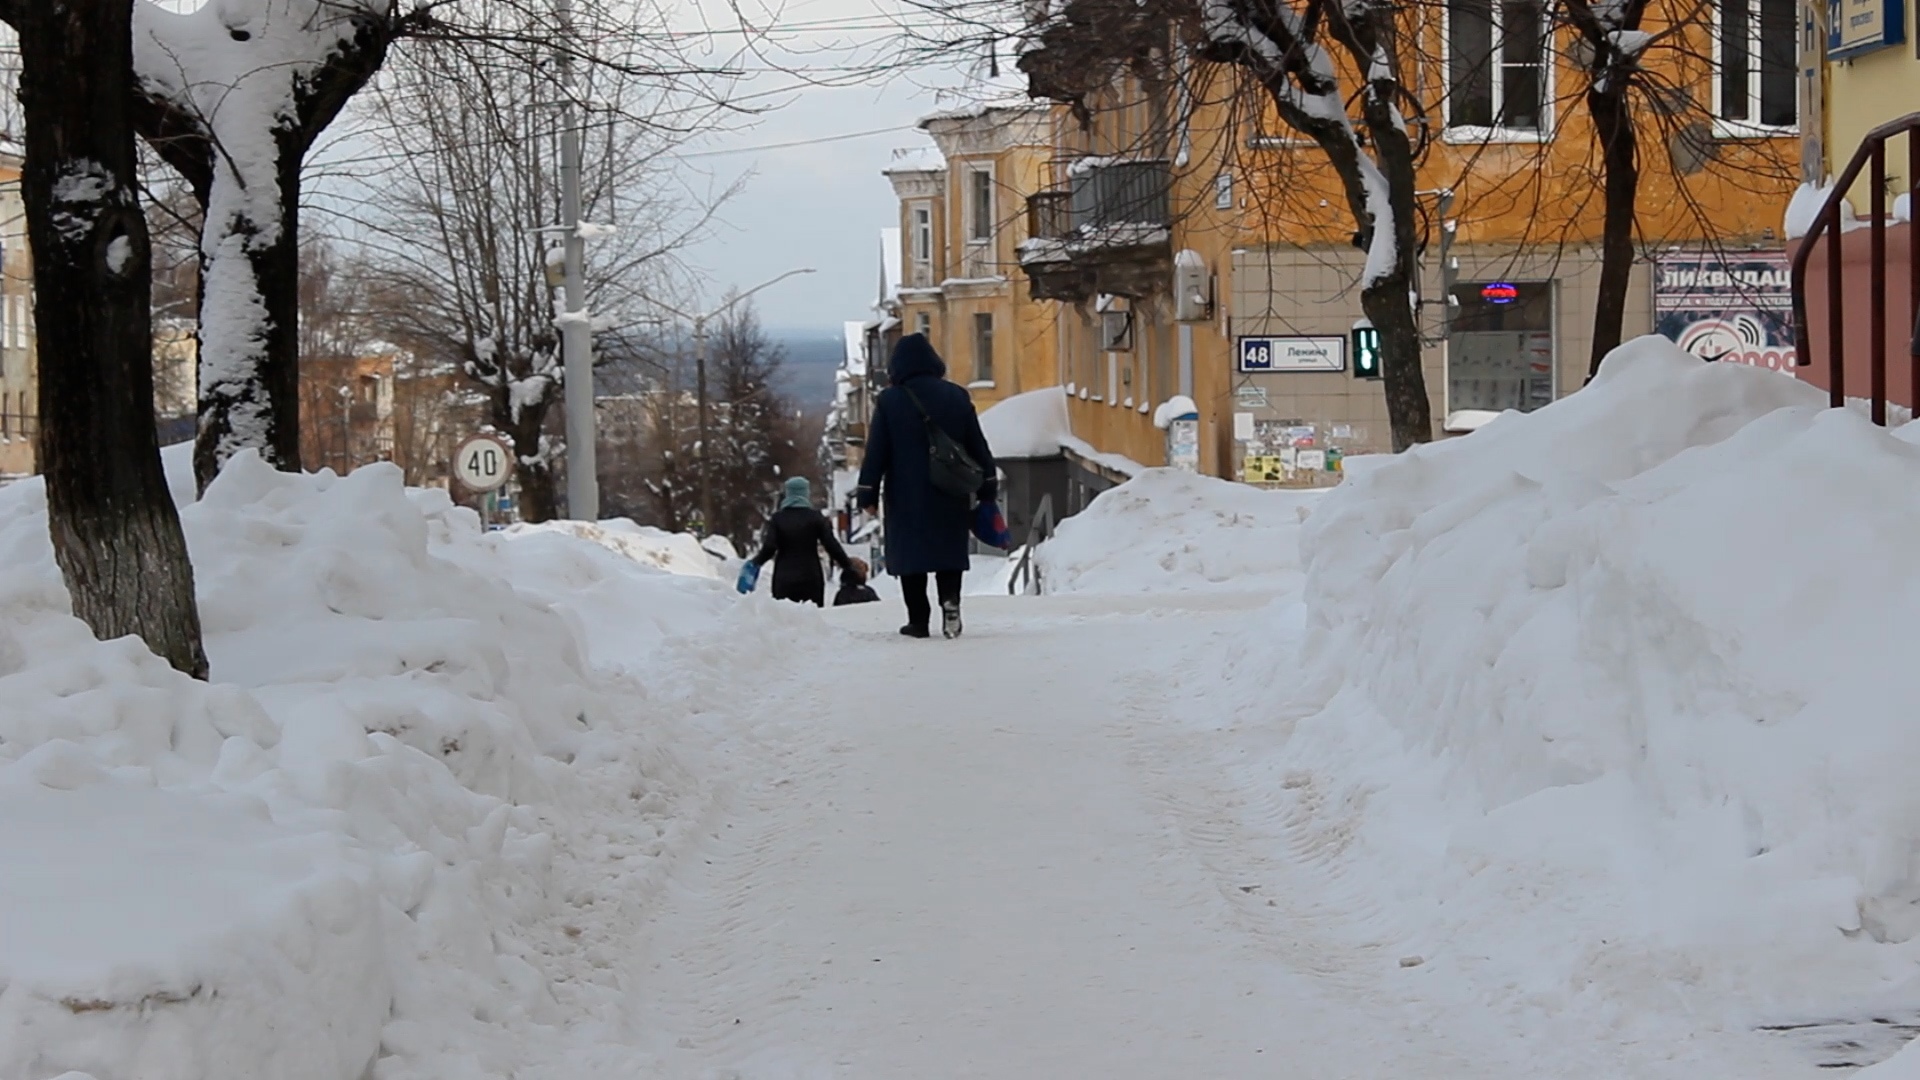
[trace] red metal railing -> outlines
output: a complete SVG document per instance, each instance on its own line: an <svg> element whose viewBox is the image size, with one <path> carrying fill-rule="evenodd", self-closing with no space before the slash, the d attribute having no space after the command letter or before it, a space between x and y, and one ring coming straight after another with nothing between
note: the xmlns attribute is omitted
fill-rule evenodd
<svg viewBox="0 0 1920 1080"><path fill-rule="evenodd" d="M1845 379L1846 335L1842 204L1863 170L1869 170L1869 272L1870 340L1869 359L1871 416L1875 424L1886 425L1887 399L1887 292L1886 236L1888 224L1887 142L1897 135L1908 135L1906 183L1910 191L1920 183L1920 113L1914 113L1878 126L1869 132L1836 182L1793 258L1790 270L1797 366L1813 364L1806 295L1809 262L1823 238L1826 245L1826 320L1830 403L1843 408L1848 400ZM1909 317L1905 324L1915 328L1909 351L1914 399L1909 405L1920 412L1920 243L1908 238Z"/></svg>

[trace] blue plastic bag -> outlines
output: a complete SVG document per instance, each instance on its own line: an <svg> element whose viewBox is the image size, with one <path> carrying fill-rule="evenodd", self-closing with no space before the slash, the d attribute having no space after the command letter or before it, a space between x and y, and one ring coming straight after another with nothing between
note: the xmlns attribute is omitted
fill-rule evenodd
<svg viewBox="0 0 1920 1080"><path fill-rule="evenodd" d="M1011 536L1003 514L995 501L983 501L977 505L974 517L973 534L982 543L1000 550L1008 550L1011 546Z"/></svg>
<svg viewBox="0 0 1920 1080"><path fill-rule="evenodd" d="M742 567L736 585L737 591L744 595L752 592L756 585L760 570L760 565L752 561L746 561Z"/></svg>

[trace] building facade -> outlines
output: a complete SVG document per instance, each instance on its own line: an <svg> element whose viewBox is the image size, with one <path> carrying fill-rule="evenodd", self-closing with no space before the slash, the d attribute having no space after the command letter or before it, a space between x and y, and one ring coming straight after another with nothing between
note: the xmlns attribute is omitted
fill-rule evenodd
<svg viewBox="0 0 1920 1080"><path fill-rule="evenodd" d="M1368 345L1359 287L1365 262L1339 180L1319 146L1290 134L1260 90L1215 65L1193 59L1169 29L1157 65L1129 65L1109 83L1088 89L1077 56L1049 57L1047 41L1021 58L1035 98L1054 102L1048 180L1029 200L1027 237L1018 251L1033 295L1052 302L1061 382L1068 392L1074 433L1100 451L1154 466L1167 460L1168 439L1154 415L1173 397L1191 397L1199 425L1198 468L1255 482L1333 483L1341 456L1392 448L1381 384L1356 367L1355 348ZM1553 24L1545 7L1510 0L1457 0L1408 12L1408 31L1422 46L1405 60L1419 193L1417 294L1423 369L1437 436L1468 432L1503 410L1532 411L1581 387L1589 371L1602 220L1595 131L1576 89L1586 80L1573 30ZM1641 62L1654 84L1693 88L1642 120L1637 262L1627 298L1625 336L1660 330L1715 358L1726 320L1691 319L1696 300L1664 288L1666 280L1777 279L1698 267L1780 263L1780 209L1799 178L1801 138L1791 6L1714 5L1705 13L1676 1L1650 10ZM1784 295L1722 297L1730 307L1766 308Z"/></svg>
<svg viewBox="0 0 1920 1080"><path fill-rule="evenodd" d="M893 295L882 298L887 316L898 320L898 333L924 333L947 362L951 379L968 387L981 409L1032 388L1055 385L1058 375L1050 311L1033 300L1022 286L1017 250L1027 233L1027 197L1041 186L1053 150L1050 108L1021 100L937 113L919 123L936 146L902 153L886 172L900 204Z"/></svg>
<svg viewBox="0 0 1920 1080"><path fill-rule="evenodd" d="M27 241L21 186L22 159L16 149L0 149L0 481L37 473L38 396L37 359L32 319L32 263Z"/></svg>

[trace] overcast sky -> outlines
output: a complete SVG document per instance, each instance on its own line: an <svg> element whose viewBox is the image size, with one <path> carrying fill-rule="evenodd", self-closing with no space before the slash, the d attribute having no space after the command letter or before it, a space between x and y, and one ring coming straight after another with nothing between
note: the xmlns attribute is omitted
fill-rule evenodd
<svg viewBox="0 0 1920 1080"><path fill-rule="evenodd" d="M882 172L896 147L931 145L913 125L922 116L954 100L931 87L957 81L956 72L919 70L850 87L800 87L793 73L759 70L739 87L745 94L794 87L774 100L785 104L738 130L717 135L690 149L685 165L711 173L717 188L744 177L744 187L725 208L713 235L688 251L687 260L702 274L707 300L734 288L747 289L792 267L811 266L819 273L789 279L755 297L765 325L781 329L818 328L835 332L844 320L867 318L879 285L879 230L897 224L897 205ZM789 0L770 21L788 30L782 55L743 61L757 70L776 65L814 68L820 78L848 78L842 68L862 68L896 48L898 33L884 28L900 9L888 0ZM713 26L738 24L724 3L702 0ZM719 39L737 48L738 36Z"/></svg>

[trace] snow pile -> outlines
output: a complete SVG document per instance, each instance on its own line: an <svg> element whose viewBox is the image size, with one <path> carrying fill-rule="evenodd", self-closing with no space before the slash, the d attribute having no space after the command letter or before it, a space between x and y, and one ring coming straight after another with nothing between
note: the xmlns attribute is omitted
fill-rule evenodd
<svg viewBox="0 0 1920 1080"><path fill-rule="evenodd" d="M1058 457L1064 442L1072 438L1065 390L1060 387L1049 387L1008 397L981 413L978 420L995 459L1024 459Z"/></svg>
<svg viewBox="0 0 1920 1080"><path fill-rule="evenodd" d="M639 525L627 519L611 519L595 522L567 520L515 524L502 531L516 539L544 532L559 532L604 546L636 562L674 574L718 579L725 574L723 559L706 550L699 537L689 533L672 533L650 526Z"/></svg>
<svg viewBox="0 0 1920 1080"><path fill-rule="evenodd" d="M1239 699L1200 718L1271 743L1233 765L1279 797L1288 840L1365 905L1353 931L1411 962L1407 982L1437 989L1467 979L1496 1007L1535 1018L1547 1054L1558 1023L1671 1046L1677 1029L1740 1041L1757 1025L1908 1016L1920 1010L1920 788L1912 782L1920 741L1909 701L1920 571L1907 551L1920 523L1920 449L1844 410L1827 410L1818 390L1738 365L1703 365L1661 338L1643 338L1614 353L1588 388L1535 413L1506 415L1471 438L1433 444L1361 469L1321 500L1301 532L1307 579L1303 602L1278 604L1233 640L1217 680Z"/></svg>
<svg viewBox="0 0 1920 1080"><path fill-rule="evenodd" d="M1164 402L1154 410L1153 417L1154 426L1162 430L1168 429L1173 421L1184 416L1197 415L1198 407L1191 397L1184 395L1177 395Z"/></svg>
<svg viewBox="0 0 1920 1080"><path fill-rule="evenodd" d="M685 714L681 693L724 693L723 653L694 645L670 678L651 679L641 651L732 618L745 648L792 617L769 606L732 604L718 582L671 576L558 532L504 540L439 492L408 492L393 466L372 466L345 477L280 474L249 453L236 457L200 503L183 507L215 683L192 682L130 640L98 642L71 615L46 539L44 489L34 481L0 491L0 868L0 1076L338 1080L520 1075L533 1063L561 1062L562 1019L617 1020L621 990L598 950L646 897L698 791L663 748L665 716ZM675 614L600 642L625 673L593 671L580 641L613 602ZM171 455L176 490L192 491L184 454Z"/></svg>
<svg viewBox="0 0 1920 1080"><path fill-rule="evenodd" d="M1035 555L1046 593L1134 593L1183 588L1254 588L1298 584L1298 541L1302 521L1319 496L1317 492L1265 491L1180 470L1148 469L1133 480L1103 493L1085 510L1061 523L1057 536L1040 546Z"/></svg>
<svg viewBox="0 0 1920 1080"><path fill-rule="evenodd" d="M1802 239L1813 230L1833 189L1831 184L1818 186L1803 182L1790 198L1783 223L1787 240ZM1851 231L1862 226L1850 202L1843 200L1840 205L1842 232Z"/></svg>

